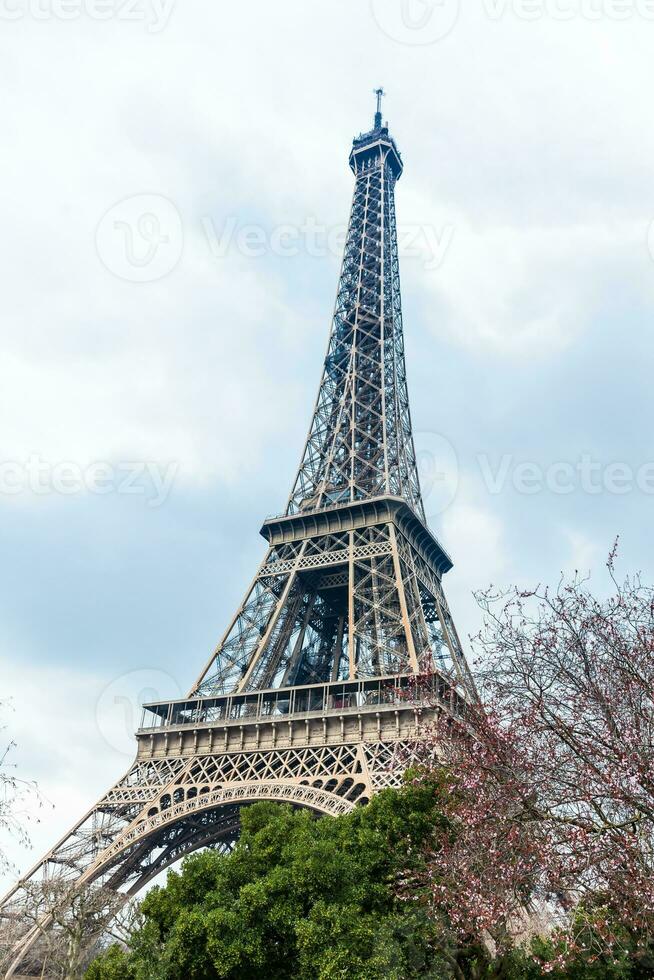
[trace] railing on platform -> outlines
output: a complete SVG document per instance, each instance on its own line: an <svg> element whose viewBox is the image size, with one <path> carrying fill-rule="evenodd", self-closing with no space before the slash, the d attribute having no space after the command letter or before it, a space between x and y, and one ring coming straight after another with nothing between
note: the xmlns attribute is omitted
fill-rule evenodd
<svg viewBox="0 0 654 980"><path fill-rule="evenodd" d="M243 693L148 704L144 705L139 732L151 732L163 728L203 726L243 721L254 722L310 715L335 714L373 710L381 706L440 706L458 716L463 716L467 702L450 680L439 674L425 676L404 675L352 680Z"/></svg>

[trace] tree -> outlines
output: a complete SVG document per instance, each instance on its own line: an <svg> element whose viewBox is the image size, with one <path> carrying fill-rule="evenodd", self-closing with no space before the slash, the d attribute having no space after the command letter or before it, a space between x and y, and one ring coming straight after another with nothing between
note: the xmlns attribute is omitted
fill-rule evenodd
<svg viewBox="0 0 654 980"><path fill-rule="evenodd" d="M618 955L602 956L595 950L598 928L593 915L578 913L578 932L585 931L590 952L571 955L566 936L536 937L530 946L508 948L494 957L488 945L469 935L466 943L457 943L456 930L442 904L431 904L429 887L412 887L410 898L398 899L397 884L424 868L419 856L425 845L452 838L458 831L440 813L440 803L447 794L447 783L425 778L401 791L385 790L365 809L343 817L319 819L272 804L258 804L243 813L242 839L229 857L209 850L186 859L180 873L171 874L165 887L153 890L142 905L143 922L123 945L113 945L95 960L86 974L88 980L204 980L211 978L298 978L302 980L376 980L380 978L430 978L465 980L534 980L550 975L557 980L643 980L652 973L638 970L633 948ZM458 892L462 898L467 884L462 881Z"/></svg>
<svg viewBox="0 0 654 980"><path fill-rule="evenodd" d="M654 590L636 578L620 583L615 576L615 547L608 560L612 593L605 600L593 597L582 579L562 580L557 590L513 590L508 594L485 593L480 599L486 615L485 629L477 639L482 707L460 722L443 719L434 732L428 763L439 768L447 760L449 792L442 809L457 831L447 842L426 854L427 871L411 883L430 882L434 902L447 909L461 942L488 930L499 947L506 945L526 907L547 902L552 911L565 911L577 906L593 910L592 942L574 917L567 938L568 948L597 953L631 947L634 956L649 955L654 929Z"/></svg>
<svg viewBox="0 0 654 980"><path fill-rule="evenodd" d="M7 968L14 958L13 945L36 926L40 935L21 966L27 974L65 980L79 980L86 968L102 947L103 942L109 934L122 939L138 921L137 907L122 894L95 884L80 888L69 881L57 877L25 883L21 905L13 909L8 925L4 955L0 954L0 965Z"/></svg>
<svg viewBox="0 0 654 980"><path fill-rule="evenodd" d="M399 874L414 866L424 843L439 822L437 788L429 781L398 792L388 790L378 794L368 806L338 818L312 816L308 812L262 803L242 810L242 834L232 853L224 856L209 850L187 858L180 874L170 873L165 887L154 889L142 903L145 925L132 936L127 952L114 947L93 963L86 976L92 980L231 978L305 978L311 980L441 977L456 976L457 951L443 947L438 928L427 914L427 894L405 903L393 891Z"/></svg>
<svg viewBox="0 0 654 980"><path fill-rule="evenodd" d="M6 873L12 867L6 853L6 843L3 847L3 838L14 837L24 846L29 846L29 837L26 832L23 819L25 814L20 811L20 806L27 796L35 790L35 785L20 779L16 776L15 768L11 761L11 754L15 746L15 741L2 737L6 731L6 725L0 725L0 872ZM7 710L8 704L0 701L0 712Z"/></svg>
<svg viewBox="0 0 654 980"><path fill-rule="evenodd" d="M24 807L29 797L35 798L43 805L35 784L21 779L16 775L15 767L11 760L11 754L16 745L13 740L3 738L6 728L5 724L0 726L0 873L6 873L13 870L13 866L7 855L7 842L11 837L27 848L31 842L25 826L29 816ZM0 915L0 971L4 971L11 958L11 947L25 929L25 923L16 919L15 915ZM0 712L8 709L8 702L0 702Z"/></svg>

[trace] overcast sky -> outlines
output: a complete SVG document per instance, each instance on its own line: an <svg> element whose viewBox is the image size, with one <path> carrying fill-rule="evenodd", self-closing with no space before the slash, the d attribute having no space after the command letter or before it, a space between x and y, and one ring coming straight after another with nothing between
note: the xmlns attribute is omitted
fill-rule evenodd
<svg viewBox="0 0 654 980"><path fill-rule="evenodd" d="M654 5L646 0L486 0L457 6L455 0L317 0L235 3L182 0L0 0L0 126L2 314L0 329L0 696L14 699L6 719L21 776L38 780L44 798L55 806L33 830L35 853L11 849L22 871L129 766L136 715L129 699L179 696L191 686L241 598L265 547L257 532L265 516L283 509L305 436L325 349L352 186L347 158L353 135L370 127L376 85L386 87L384 111L406 163L397 191L407 357L412 410L431 525L455 561L444 585L462 636L480 626L472 592L490 584L556 582L561 570L591 570L596 588L604 589L604 560L616 534L621 534L621 568L653 578L654 447L652 438L653 182Z"/></svg>

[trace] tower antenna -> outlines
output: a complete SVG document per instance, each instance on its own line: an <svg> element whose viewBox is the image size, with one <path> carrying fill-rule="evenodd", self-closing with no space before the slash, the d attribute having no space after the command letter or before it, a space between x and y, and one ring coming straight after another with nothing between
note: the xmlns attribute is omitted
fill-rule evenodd
<svg viewBox="0 0 654 980"><path fill-rule="evenodd" d="M375 115L374 128L377 129L381 128L382 124L381 101L383 96L386 94L382 87L380 87L373 90L377 98L376 112Z"/></svg>

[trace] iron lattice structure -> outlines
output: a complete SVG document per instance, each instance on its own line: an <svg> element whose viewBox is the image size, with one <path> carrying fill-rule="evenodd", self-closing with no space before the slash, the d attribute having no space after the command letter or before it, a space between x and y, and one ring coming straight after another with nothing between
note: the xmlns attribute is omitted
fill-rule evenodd
<svg viewBox="0 0 654 980"><path fill-rule="evenodd" d="M434 710L460 715L476 693L442 589L442 576L453 564L426 525L412 433L405 366L394 190L404 167L395 142L382 122L379 101L372 130L354 139L350 160L355 186L333 321L316 404L301 461L284 514L266 521L261 530L269 548L238 611L186 700L145 706L136 759L129 771L8 894L0 907L9 976L42 969L44 936L76 893L87 886L132 895L182 856L202 846L230 847L238 835L238 808L260 799L284 801L323 813L342 814L384 786L397 785ZM29 912L44 893L57 895L57 907Z"/></svg>

